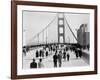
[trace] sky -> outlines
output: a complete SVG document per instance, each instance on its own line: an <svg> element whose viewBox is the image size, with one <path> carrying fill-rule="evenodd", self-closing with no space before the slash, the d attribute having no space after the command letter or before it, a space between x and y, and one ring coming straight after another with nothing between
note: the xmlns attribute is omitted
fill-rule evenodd
<svg viewBox="0 0 100 80"><path fill-rule="evenodd" d="M46 39L48 43L49 42L57 42L58 40L58 13L54 12L44 12L28 11L23 11L22 15L23 13L23 45L28 45L29 43L29 45L33 44L42 43L46 42ZM84 14L80 13L82 14L76 13L66 13L68 12L64 13L65 17L68 22L68 23L70 26L76 37L77 37L77 31L75 30L79 29L81 24L87 24L87 30L89 33L89 27L90 29L89 22L90 21L89 18L90 15L88 14ZM76 41L69 29L67 23L66 25L66 21L64 21L65 25L65 38L66 42L68 42L68 38L70 38L70 42L75 42L76 44ZM48 23L49 24L48 28L43 31L42 31L46 26L47 28ZM39 36L40 37L38 37L32 38L37 35L39 33L40 33ZM45 38L47 37L47 39ZM39 42L38 40L39 38ZM47 36L46 35L47 33Z"/></svg>

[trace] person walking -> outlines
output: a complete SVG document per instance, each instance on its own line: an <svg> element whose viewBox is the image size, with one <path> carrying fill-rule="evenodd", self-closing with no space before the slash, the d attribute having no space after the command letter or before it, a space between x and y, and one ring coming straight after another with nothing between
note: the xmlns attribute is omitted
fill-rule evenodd
<svg viewBox="0 0 100 80"><path fill-rule="evenodd" d="M42 50L40 50L40 57L42 57Z"/></svg>
<svg viewBox="0 0 100 80"><path fill-rule="evenodd" d="M44 57L44 50L42 50L42 57Z"/></svg>
<svg viewBox="0 0 100 80"><path fill-rule="evenodd" d="M57 67L57 58L58 60L57 51L54 56L53 54L53 59L54 67Z"/></svg>
<svg viewBox="0 0 100 80"><path fill-rule="evenodd" d="M64 61L66 61L66 51L64 49L63 56Z"/></svg>
<svg viewBox="0 0 100 80"><path fill-rule="evenodd" d="M30 64L30 68L37 68L37 62L36 64L35 59L32 60L34 61Z"/></svg>
<svg viewBox="0 0 100 80"><path fill-rule="evenodd" d="M59 67L63 66L62 65L62 53L63 52L59 51L58 58Z"/></svg>
<svg viewBox="0 0 100 80"><path fill-rule="evenodd" d="M26 51L24 47L23 49L23 53L26 57Z"/></svg>
<svg viewBox="0 0 100 80"><path fill-rule="evenodd" d="M76 50L75 49L76 59L78 59L78 55L79 57L78 52L77 50Z"/></svg>
<svg viewBox="0 0 100 80"><path fill-rule="evenodd" d="M67 55L67 61L69 61L70 56L68 52Z"/></svg>
<svg viewBox="0 0 100 80"><path fill-rule="evenodd" d="M39 53L37 49L36 54L36 58L38 58L39 57Z"/></svg>
<svg viewBox="0 0 100 80"><path fill-rule="evenodd" d="M79 56L81 59L82 55L82 50L77 51L79 52Z"/></svg>
<svg viewBox="0 0 100 80"><path fill-rule="evenodd" d="M48 57L48 51L46 51L46 57Z"/></svg>
<svg viewBox="0 0 100 80"><path fill-rule="evenodd" d="M38 64L38 68L43 68L44 66L42 62L42 59L40 57Z"/></svg>

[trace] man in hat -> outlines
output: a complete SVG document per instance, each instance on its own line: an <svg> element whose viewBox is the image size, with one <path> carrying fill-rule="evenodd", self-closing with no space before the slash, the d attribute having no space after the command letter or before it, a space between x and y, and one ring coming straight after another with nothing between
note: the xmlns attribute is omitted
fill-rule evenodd
<svg viewBox="0 0 100 80"><path fill-rule="evenodd" d="M30 64L30 68L37 68L37 62L36 64L35 59L32 60L34 61Z"/></svg>

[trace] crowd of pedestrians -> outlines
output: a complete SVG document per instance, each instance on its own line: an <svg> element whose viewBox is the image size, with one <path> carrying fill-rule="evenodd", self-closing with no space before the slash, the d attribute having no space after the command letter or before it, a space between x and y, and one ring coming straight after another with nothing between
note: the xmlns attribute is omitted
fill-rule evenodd
<svg viewBox="0 0 100 80"><path fill-rule="evenodd" d="M70 61L70 56L71 58L70 53L69 51L74 52L76 56L76 60L77 59L80 57L81 59L82 55L82 51L81 50L76 48L76 47L65 45L59 45L61 46L57 45L50 45L46 46L43 46L43 48L39 50L36 50L35 56L37 60L38 58L38 62L34 61L36 60L34 58L32 63L31 61L30 68L44 68L45 66L44 67L45 62L44 64L43 61L44 57L46 59L48 57L50 56L48 55L53 55L51 61L52 59L55 68L58 67L62 67L63 60L64 61L70 62L68 61Z"/></svg>

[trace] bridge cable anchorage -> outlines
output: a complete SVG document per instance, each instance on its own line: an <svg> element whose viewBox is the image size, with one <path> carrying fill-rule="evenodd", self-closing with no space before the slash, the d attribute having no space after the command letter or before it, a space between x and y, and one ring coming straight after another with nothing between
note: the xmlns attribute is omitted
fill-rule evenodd
<svg viewBox="0 0 100 80"><path fill-rule="evenodd" d="M31 41L32 41L44 31L50 26L55 19L56 19L57 15L56 15L52 21L48 24L47 25L46 27L39 32L28 41ZM29 43L27 45L31 43L29 42Z"/></svg>
<svg viewBox="0 0 100 80"><path fill-rule="evenodd" d="M64 14L64 17L65 21L68 26L69 29L76 40L77 41L78 41L77 38L73 32L65 16Z"/></svg>

